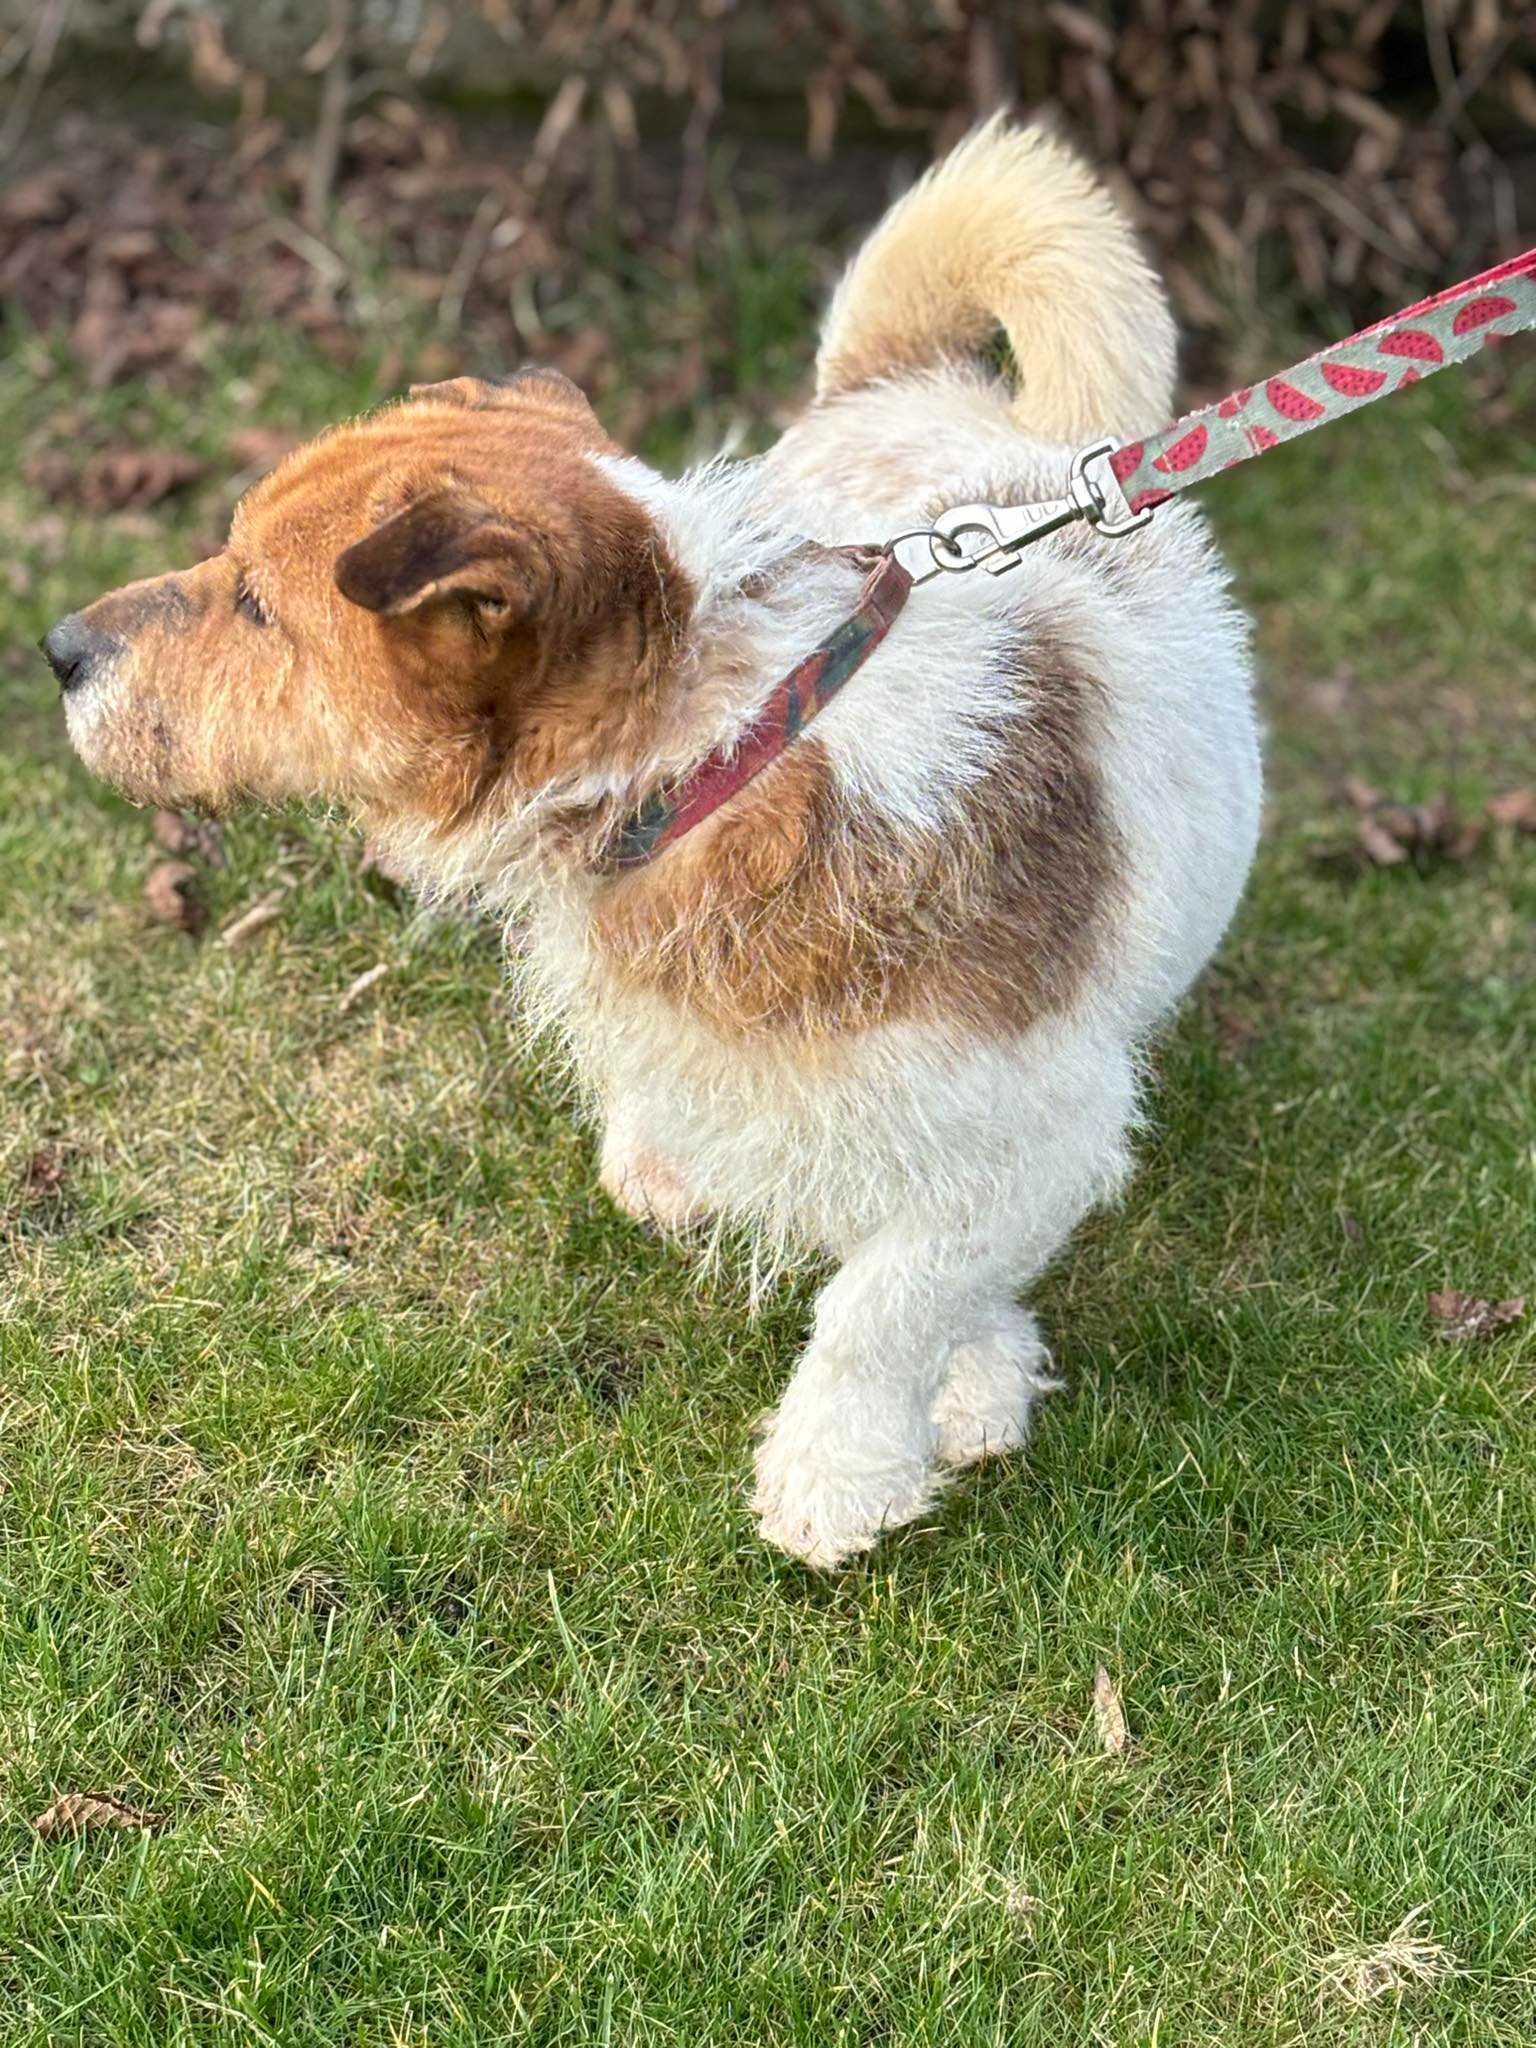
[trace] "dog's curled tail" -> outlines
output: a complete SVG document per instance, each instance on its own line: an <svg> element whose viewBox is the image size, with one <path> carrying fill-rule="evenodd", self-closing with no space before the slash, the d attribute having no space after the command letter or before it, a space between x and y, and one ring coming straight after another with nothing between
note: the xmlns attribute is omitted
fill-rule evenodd
<svg viewBox="0 0 1536 2048"><path fill-rule="evenodd" d="M817 362L817 395L822 399L982 353L1002 327L1018 377L1013 412L1020 425L1043 438L1071 442L1149 430L1171 416L1177 337L1165 294L1108 191L1067 145L1041 127L1019 128L999 115L971 133L888 212L846 271L830 305Z"/></svg>

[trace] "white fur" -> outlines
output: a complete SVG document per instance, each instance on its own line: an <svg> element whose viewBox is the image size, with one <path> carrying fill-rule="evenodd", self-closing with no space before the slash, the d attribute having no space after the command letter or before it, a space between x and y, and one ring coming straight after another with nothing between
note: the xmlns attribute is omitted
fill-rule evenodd
<svg viewBox="0 0 1536 2048"><path fill-rule="evenodd" d="M115 658L93 666L83 684L78 683L64 694L63 704L66 726L71 743L85 764L95 766L97 736L116 733L124 722L124 712L131 700L122 663Z"/></svg>
<svg viewBox="0 0 1536 2048"><path fill-rule="evenodd" d="M1034 1399L1053 1384L1037 1330L1015 1296L1054 1256L1086 1209L1115 1195L1129 1169L1140 1047L1211 954L1236 904L1256 844L1261 784L1246 630L1199 515L1169 504L1135 537L1108 541L1080 528L1038 541L1006 576L947 575L917 589L885 642L815 726L849 794L911 831L944 829L960 789L986 767L1000 715L1017 716L1025 699L1004 649L1041 624L1103 683L1091 709L1092 746L1128 861L1110 945L1073 1004L1008 1042L980 1042L953 1023L890 1025L808 1049L766 1037L743 1048L653 996L619 992L605 982L586 934L592 884L531 869L517 857L515 827L459 850L458 876L526 914L518 969L534 1014L556 1025L606 1123L605 1180L615 1187L663 1162L658 1184L751 1231L770 1257L810 1247L842 1262L818 1300L810 1343L758 1450L756 1505L765 1537L812 1564L832 1565L928 1507L946 1471L1022 1441ZM800 534L830 543L880 541L961 500L1059 495L1071 449L1025 432L1012 393L1000 381L945 362L814 406L762 463L713 467L673 483L626 459L608 472L648 508L701 593L681 715L658 767L680 771L741 730L776 681L847 614L858 579L837 562L795 564L766 598L743 595L743 580L786 560ZM1098 195L1071 240L1083 180L1057 181L1022 384L1093 413L1070 352L1110 214ZM1168 378L1164 329L1154 322L1151 363L1131 363L1096 412L1122 418ZM860 267L833 308L833 354L845 359L860 340ZM986 179L985 153L972 150L969 176ZM1093 358L1101 384L1115 375L1103 352Z"/></svg>
<svg viewBox="0 0 1536 2048"><path fill-rule="evenodd" d="M818 362L818 394L828 397L863 382L869 362L906 366L979 351L1001 324L1021 375L1015 417L1043 436L1084 440L1104 431L1131 437L1166 421L1176 359L1176 332L1164 293L1109 194L1075 153L1043 126L1020 129L999 116L975 130L895 204L861 249L829 307Z"/></svg>

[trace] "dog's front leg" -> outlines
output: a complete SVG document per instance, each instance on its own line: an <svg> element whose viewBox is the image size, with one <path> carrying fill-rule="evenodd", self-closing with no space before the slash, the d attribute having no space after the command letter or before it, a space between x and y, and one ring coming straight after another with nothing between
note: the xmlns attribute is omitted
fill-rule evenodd
<svg viewBox="0 0 1536 2048"><path fill-rule="evenodd" d="M857 1248L817 1300L812 1338L758 1448L754 1503L764 1540L814 1566L829 1567L871 1547L883 1531L920 1516L944 1484L941 1397L959 1347L983 1343L1020 1313L1012 1303L1018 1253L958 1227L952 1234L892 1223Z"/></svg>
<svg viewBox="0 0 1536 2048"><path fill-rule="evenodd" d="M693 1189L686 1167L631 1115L611 1113L603 1135L599 1176L601 1186L619 1208L638 1221L664 1231L679 1232L705 1219L710 1210Z"/></svg>

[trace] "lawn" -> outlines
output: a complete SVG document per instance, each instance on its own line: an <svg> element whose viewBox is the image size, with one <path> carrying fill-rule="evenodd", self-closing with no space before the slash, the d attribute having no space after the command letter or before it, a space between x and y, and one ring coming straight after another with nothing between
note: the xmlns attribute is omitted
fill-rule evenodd
<svg viewBox="0 0 1536 2048"><path fill-rule="evenodd" d="M33 638L71 603L182 558L223 514L242 430L319 424L366 401L372 384L277 336L225 343L196 390L86 390L52 343L17 336L0 366L0 697L0 2044L687 2044L687 2048L931 2044L1528 2044L1536 2030L1536 1315L1481 1341L1446 1342L1425 1306L1432 1288L1536 1297L1536 1139L1532 1119L1536 840L1499 827L1467 857L1354 871L1318 857L1350 837L1346 773L1413 801L1447 792L1466 814L1536 778L1531 527L1536 380L1530 360L1444 378L1215 484L1205 494L1259 620L1274 783L1268 832L1238 927L1159 1057L1140 1172L1125 1206L1092 1222L1040 1292L1068 1389L1047 1405L1027 1457L984 1470L862 1565L823 1579L761 1549L744 1506L750 1427L789 1369L810 1287L787 1288L753 1318L739 1272L703 1278L608 1208L558 1074L518 1049L489 933L398 901L335 825L296 816L231 824L200 942L146 917L150 827L74 767ZM24 453L47 439L185 448L210 464L207 483L168 509L95 518L46 503ZM29 1823L64 1792L111 1793L159 1825L42 1840ZM800 282L783 299L752 286L783 380L809 346ZM1130 1747L1106 1754L1091 1707L1101 1664L1124 1702ZM240 948L217 934L262 898L279 913Z"/></svg>

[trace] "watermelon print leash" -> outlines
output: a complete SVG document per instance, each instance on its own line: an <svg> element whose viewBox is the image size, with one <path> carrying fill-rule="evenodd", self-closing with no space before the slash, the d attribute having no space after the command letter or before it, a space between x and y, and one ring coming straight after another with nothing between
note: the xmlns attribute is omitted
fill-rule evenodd
<svg viewBox="0 0 1536 2048"><path fill-rule="evenodd" d="M968 504L941 513L931 530L899 537L892 549L918 584L937 574L983 567L995 575L1010 569L1026 542L1081 517L1108 536L1138 529L1170 496L1372 402L1536 323L1536 249L1532 249L1368 327L1257 386L1245 387L1155 433L1124 444L1101 442L1073 457L1067 498L1018 508Z"/></svg>
<svg viewBox="0 0 1536 2048"><path fill-rule="evenodd" d="M1173 493L1410 384L1441 368L1466 360L1485 346L1536 324L1536 252L1535 248L1323 350L1260 387L1245 388L1148 439L1114 450L1109 463L1133 514L1153 507Z"/></svg>
<svg viewBox="0 0 1536 2048"><path fill-rule="evenodd" d="M856 609L825 642L784 677L739 740L709 756L680 785L655 793L624 822L610 850L610 864L624 869L643 865L709 816L775 759L879 645L901 612L913 582L888 550L831 549L820 552L842 556L869 571Z"/></svg>
<svg viewBox="0 0 1536 2048"><path fill-rule="evenodd" d="M1138 530L1169 497L1513 335L1536 326L1536 249L1532 249L1331 345L1261 385L1243 388L1155 433L1127 443L1099 442L1072 457L1066 497L1022 505L965 504L947 509L927 528L898 536L879 550L831 549L869 570L855 610L832 635L780 681L744 734L703 761L679 784L654 795L622 824L609 852L617 868L642 866L727 802L782 753L883 640L915 587L941 574L983 569L994 576L1014 567L1027 543L1080 518L1110 538Z"/></svg>

